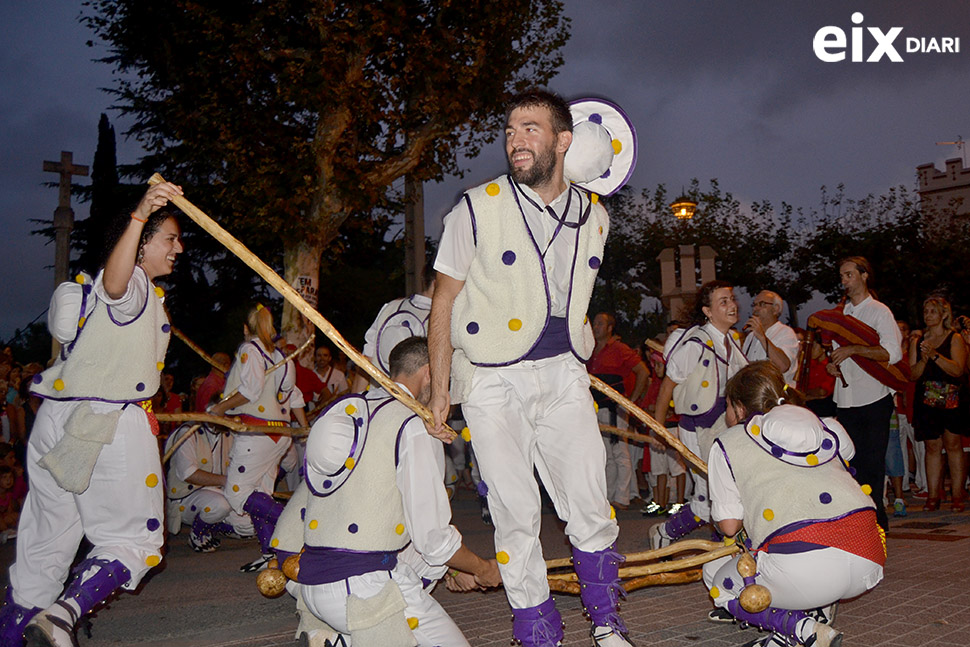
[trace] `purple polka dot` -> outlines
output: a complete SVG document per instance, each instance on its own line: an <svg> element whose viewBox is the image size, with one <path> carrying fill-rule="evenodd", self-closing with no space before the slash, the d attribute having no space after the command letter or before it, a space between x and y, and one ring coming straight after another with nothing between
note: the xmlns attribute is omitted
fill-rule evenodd
<svg viewBox="0 0 970 647"><path fill-rule="evenodd" d="M594 113L589 116L589 121L598 124L602 124L602 116L598 113Z"/></svg>
<svg viewBox="0 0 970 647"><path fill-rule="evenodd" d="M848 471L850 474L850 475L855 476L856 474L856 470L854 467L850 467L849 466Z"/></svg>
<svg viewBox="0 0 970 647"><path fill-rule="evenodd" d="M724 579L722 584L726 589L730 590L734 588L734 583L732 578L729 577Z"/></svg>
<svg viewBox="0 0 970 647"><path fill-rule="evenodd" d="M406 320L402 322L402 326L406 328L410 328L411 325L409 321Z"/></svg>
<svg viewBox="0 0 970 647"><path fill-rule="evenodd" d="M784 454L784 450L781 447L777 446L773 446L771 449L771 454L777 458L781 458Z"/></svg>
<svg viewBox="0 0 970 647"><path fill-rule="evenodd" d="M690 407L690 408L692 411L696 411L698 409L698 405L694 404L693 403Z"/></svg>
<svg viewBox="0 0 970 647"><path fill-rule="evenodd" d="M188 484L188 490L193 490L194 488L195 487L191 484Z"/></svg>
<svg viewBox="0 0 970 647"><path fill-rule="evenodd" d="M305 508L301 508L301 512L300 513L301 517L301 521L305 520L305 516L306 510Z"/></svg>
<svg viewBox="0 0 970 647"><path fill-rule="evenodd" d="M821 445L822 449L826 450L830 450L832 448L833 444L831 440L832 439L825 438L827 439L824 439Z"/></svg>
<svg viewBox="0 0 970 647"><path fill-rule="evenodd" d="M480 481L476 487L478 495L483 497L487 496L488 492L488 487L484 481Z"/></svg>
<svg viewBox="0 0 970 647"><path fill-rule="evenodd" d="M594 269L598 269L600 267L601 261L598 257L594 256L590 258L588 263L590 268Z"/></svg>
<svg viewBox="0 0 970 647"><path fill-rule="evenodd" d="M822 504L829 504L832 500L831 494L827 492L824 492L819 495L819 499Z"/></svg>
<svg viewBox="0 0 970 647"><path fill-rule="evenodd" d="M705 367L709 366L710 362L710 360L708 359L704 359L702 362L703 366Z"/></svg>
<svg viewBox="0 0 970 647"><path fill-rule="evenodd" d="M245 471L245 466L241 465L237 468L240 473L244 473Z"/></svg>
<svg viewBox="0 0 970 647"><path fill-rule="evenodd" d="M88 294L92 291L93 287L89 284L86 284L82 286L82 291L84 294Z"/></svg>
<svg viewBox="0 0 970 647"><path fill-rule="evenodd" d="M348 531L353 534L358 532L358 528L357 524L349 524Z"/></svg>
<svg viewBox="0 0 970 647"><path fill-rule="evenodd" d="M166 323L161 326L161 329L163 333L167 333L169 332L171 328L170 324Z"/></svg>
<svg viewBox="0 0 970 647"><path fill-rule="evenodd" d="M355 424L358 426L363 426L364 422L363 418L361 417L359 417L355 419Z"/></svg>
<svg viewBox="0 0 970 647"><path fill-rule="evenodd" d="M323 482L323 486L325 489L329 489L332 485L332 481L328 480L326 480Z"/></svg>
<svg viewBox="0 0 970 647"><path fill-rule="evenodd" d="M510 250L506 250L502 256L502 260L505 265L511 265L516 261L516 256L514 252Z"/></svg>
<svg viewBox="0 0 970 647"><path fill-rule="evenodd" d="M151 518L147 520L146 526L149 531L152 532L156 531L160 526L160 521L155 518Z"/></svg>
<svg viewBox="0 0 970 647"><path fill-rule="evenodd" d="M698 500L702 502L705 501L705 497L703 495L699 495L698 498Z"/></svg>
<svg viewBox="0 0 970 647"><path fill-rule="evenodd" d="M42 375L38 373L33 376L32 380L34 384L40 384L42 381Z"/></svg>
<svg viewBox="0 0 970 647"><path fill-rule="evenodd" d="M144 391L146 387L144 383L138 382L135 387L136 391L140 392Z"/></svg>
<svg viewBox="0 0 970 647"><path fill-rule="evenodd" d="M604 179L609 177L611 173L611 171L612 170L608 169L599 177Z"/></svg>
<svg viewBox="0 0 970 647"><path fill-rule="evenodd" d="M479 330L479 326L477 322L469 322L466 326L466 331L470 334L475 335Z"/></svg>
<svg viewBox="0 0 970 647"><path fill-rule="evenodd" d="M281 413L286 413L286 408L281 408Z"/></svg>
<svg viewBox="0 0 970 647"><path fill-rule="evenodd" d="M190 507L190 511L195 512L197 509L195 505L191 505Z"/></svg>

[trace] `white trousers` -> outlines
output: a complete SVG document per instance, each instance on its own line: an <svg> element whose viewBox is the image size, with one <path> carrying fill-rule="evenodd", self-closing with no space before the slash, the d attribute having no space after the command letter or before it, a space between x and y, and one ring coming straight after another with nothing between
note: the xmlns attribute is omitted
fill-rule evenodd
<svg viewBox="0 0 970 647"><path fill-rule="evenodd" d="M263 492L272 496L281 460L286 456L291 444L291 439L284 436L277 442L263 434L235 434L233 445L230 451L230 464L227 470L224 493L233 510L238 514L244 514L243 507L251 494L255 491Z"/></svg>
<svg viewBox="0 0 970 647"><path fill-rule="evenodd" d="M27 464L30 486L19 522L16 561L9 570L16 603L25 606L49 607L61 594L82 536L86 536L94 547L87 557L121 561L132 575L124 589L135 590L145 573L162 560L160 550L164 540L164 487L157 439L152 434L145 411L135 404L126 406L118 422L113 442L101 449L88 489L79 495L63 490L38 462L64 434L64 424L81 402L60 402L45 399L37 414L28 445ZM107 413L119 409L123 405L89 402L94 413Z"/></svg>
<svg viewBox="0 0 970 647"><path fill-rule="evenodd" d="M605 452L593 405L588 374L582 364L571 355L524 362L502 368L476 367L468 399L463 406L481 476L488 490L487 497L495 529L495 546L506 593L512 608L530 608L548 600L549 591L539 535L541 520L541 501L533 470L537 470L560 518L566 522L565 531L572 545L586 552L600 551L614 544L619 531L606 497Z"/></svg>
<svg viewBox="0 0 970 647"><path fill-rule="evenodd" d="M689 506L696 516L705 521L710 521L710 505L706 475L690 467L689 472L693 486L689 501ZM703 455L699 444L697 432L689 431L679 428L679 436L682 442L689 450L706 462L708 457Z"/></svg>
<svg viewBox="0 0 970 647"><path fill-rule="evenodd" d="M604 433L602 437L606 455L605 474L608 501L628 506L630 499L630 483L635 481L629 447L626 439L620 438ZM612 417L607 407L599 408L597 415L598 422L604 424L611 424ZM629 429L628 419L625 413L618 411L615 426L624 430Z"/></svg>
<svg viewBox="0 0 970 647"><path fill-rule="evenodd" d="M400 562L392 571L378 571L327 584L317 585L297 585L298 591L310 611L317 617L335 630L345 635L346 644L351 645L347 621L347 601L350 595L366 599L379 593L389 580L393 580L399 587L407 605L404 612L419 647L451 646L468 647L469 643L455 623L439 604L422 587L420 578L405 564Z"/></svg>
<svg viewBox="0 0 970 647"><path fill-rule="evenodd" d="M792 610L807 610L826 606L842 599L858 596L877 585L883 579L883 567L865 558L834 548L825 548L797 554L757 553L757 571L756 582L768 588L772 597L771 607ZM708 562L703 567L703 578L717 606L724 608L730 599L737 598L744 586L742 576L738 575L737 566L740 554Z"/></svg>
<svg viewBox="0 0 970 647"><path fill-rule="evenodd" d="M199 489L180 500L169 500L167 504L167 514L170 522L169 529L173 534L177 534L182 524L192 525L198 514L204 522L213 524L225 521L231 524L236 532L243 536L253 535L254 530L251 520L248 515L239 515L233 511L222 489L216 485Z"/></svg>

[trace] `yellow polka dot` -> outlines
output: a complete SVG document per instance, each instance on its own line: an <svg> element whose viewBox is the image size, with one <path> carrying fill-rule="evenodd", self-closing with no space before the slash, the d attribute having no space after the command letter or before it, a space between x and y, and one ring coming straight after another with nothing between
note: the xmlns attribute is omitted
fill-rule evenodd
<svg viewBox="0 0 970 647"><path fill-rule="evenodd" d="M63 390L65 385L64 384L63 380L59 379L54 380L53 388L58 391L59 391Z"/></svg>
<svg viewBox="0 0 970 647"><path fill-rule="evenodd" d="M673 399L671 399L668 405L669 408L673 409L675 408L675 404Z"/></svg>
<svg viewBox="0 0 970 647"><path fill-rule="evenodd" d="M396 534L401 535L405 532L405 528L404 524L398 524L395 528L395 530Z"/></svg>
<svg viewBox="0 0 970 647"><path fill-rule="evenodd" d="M818 462L818 457L814 454L810 454L806 457L806 461L808 465L813 466L817 465L819 461Z"/></svg>
<svg viewBox="0 0 970 647"><path fill-rule="evenodd" d="M177 491L178 490L174 487L172 487L171 490L172 493L176 493Z"/></svg>
<svg viewBox="0 0 970 647"><path fill-rule="evenodd" d="M591 202L594 204L598 203L599 198L598 194L595 193L591 193L590 196Z"/></svg>
<svg viewBox="0 0 970 647"><path fill-rule="evenodd" d="M723 542L725 546L730 546L735 545L736 541L734 537L723 537Z"/></svg>
<svg viewBox="0 0 970 647"><path fill-rule="evenodd" d="M353 415L357 410L352 404L348 404L348 405L345 409L346 414L349 415Z"/></svg>
<svg viewBox="0 0 970 647"><path fill-rule="evenodd" d="M273 538L270 543L271 547L275 548L279 545L279 541L278 538Z"/></svg>
<svg viewBox="0 0 970 647"><path fill-rule="evenodd" d="M163 364L165 363L160 361L156 363L156 367L158 371L162 371L165 365Z"/></svg>
<svg viewBox="0 0 970 647"><path fill-rule="evenodd" d="M598 413L599 408L598 403L597 404L594 400L594 412Z"/></svg>
<svg viewBox="0 0 970 647"><path fill-rule="evenodd" d="M720 593L719 588L715 586L710 589L710 596L715 599L719 597Z"/></svg>
<svg viewBox="0 0 970 647"><path fill-rule="evenodd" d="M85 275L78 273L80 274L76 275L75 280L78 284L84 284L86 280L84 276Z"/></svg>
<svg viewBox="0 0 970 647"><path fill-rule="evenodd" d="M238 492L239 491L239 487L238 485L234 485L233 484L232 489L234 492Z"/></svg>
<svg viewBox="0 0 970 647"><path fill-rule="evenodd" d="M457 475L451 475L450 482L453 483L457 481Z"/></svg>
<svg viewBox="0 0 970 647"><path fill-rule="evenodd" d="M202 464L207 464L208 460L209 459L204 458L200 460Z"/></svg>
<svg viewBox="0 0 970 647"><path fill-rule="evenodd" d="M754 435L759 435L761 430L759 426L757 425L752 425L750 428L751 433Z"/></svg>
<svg viewBox="0 0 970 647"><path fill-rule="evenodd" d="M78 322L78 329L83 328L86 322L86 317L81 317Z"/></svg>
<svg viewBox="0 0 970 647"><path fill-rule="evenodd" d="M510 559L509 555L504 551L499 551L496 555L496 559L498 563L503 564L507 564Z"/></svg>
<svg viewBox="0 0 970 647"><path fill-rule="evenodd" d="M616 513L614 508L611 504L610 507L610 519L615 519L616 515Z"/></svg>
<svg viewBox="0 0 970 647"><path fill-rule="evenodd" d="M705 342L707 346L712 347L713 347L713 342L712 340L708 340Z"/></svg>
<svg viewBox="0 0 970 647"><path fill-rule="evenodd" d="M497 196L500 192L500 186L496 183L490 183L486 188L486 193L490 196Z"/></svg>
<svg viewBox="0 0 970 647"><path fill-rule="evenodd" d="M158 476L154 473L150 473L146 478L145 482L148 487L153 488L157 486L159 481Z"/></svg>
<svg viewBox="0 0 970 647"><path fill-rule="evenodd" d="M705 380L706 381L702 381L701 384L702 388L706 388L709 387L709 382Z"/></svg>
<svg viewBox="0 0 970 647"><path fill-rule="evenodd" d="M694 518L695 523L699 523L702 521L701 518L695 515Z"/></svg>
<svg viewBox="0 0 970 647"><path fill-rule="evenodd" d="M240 358L241 363L246 363L248 359L248 355L247 353L243 353Z"/></svg>
<svg viewBox="0 0 970 647"><path fill-rule="evenodd" d="M180 512L184 512L185 508L184 506L180 506L179 509Z"/></svg>
<svg viewBox="0 0 970 647"><path fill-rule="evenodd" d="M521 320L517 319L511 319L508 323L509 330L516 331L521 330L522 324Z"/></svg>
<svg viewBox="0 0 970 647"><path fill-rule="evenodd" d="M602 234L603 232L603 228L601 225L599 228L599 234L603 235Z"/></svg>
<svg viewBox="0 0 970 647"><path fill-rule="evenodd" d="M766 508L762 513L765 520L771 521L774 517L774 512L770 508Z"/></svg>
<svg viewBox="0 0 970 647"><path fill-rule="evenodd" d="M732 330L731 333L733 339L738 340L740 339L740 334L738 331Z"/></svg>
<svg viewBox="0 0 970 647"><path fill-rule="evenodd" d="M146 564L150 567L154 567L160 563L160 557L157 555L151 555L146 558Z"/></svg>
<svg viewBox="0 0 970 647"><path fill-rule="evenodd" d="M345 462L344 464L347 469L353 469L355 465L355 461L352 457L348 457Z"/></svg>
<svg viewBox="0 0 970 647"><path fill-rule="evenodd" d="M461 433L461 437L465 442L469 442L471 440L471 436L469 426L468 428L467 426L462 429Z"/></svg>
<svg viewBox="0 0 970 647"><path fill-rule="evenodd" d="M308 527L312 530L317 528L318 526L318 521L316 520L311 520L308 525Z"/></svg>
<svg viewBox="0 0 970 647"><path fill-rule="evenodd" d="M407 621L409 628L413 631L418 627L419 623L418 618L414 617L409 617ZM490 186L495 186L494 184Z"/></svg>
<svg viewBox="0 0 970 647"><path fill-rule="evenodd" d="M265 407L263 405L259 405L258 407L258 411L260 412L264 412L265 411Z"/></svg>
<svg viewBox="0 0 970 647"><path fill-rule="evenodd" d="M862 492L867 495L871 494L872 490L871 486L869 484L865 484L861 486L861 488Z"/></svg>
<svg viewBox="0 0 970 647"><path fill-rule="evenodd" d="M622 143L617 139L613 139L611 143L613 148L614 154L618 155L622 149Z"/></svg>
<svg viewBox="0 0 970 647"><path fill-rule="evenodd" d="M161 287L156 286L154 291L156 295L160 298L164 296L165 292L164 291Z"/></svg>

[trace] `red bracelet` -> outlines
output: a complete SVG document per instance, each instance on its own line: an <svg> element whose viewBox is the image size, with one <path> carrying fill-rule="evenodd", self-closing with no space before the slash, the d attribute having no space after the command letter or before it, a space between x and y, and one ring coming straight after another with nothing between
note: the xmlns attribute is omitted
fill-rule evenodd
<svg viewBox="0 0 970 647"><path fill-rule="evenodd" d="M131 217L131 219L143 224L147 222L147 218L145 219L140 219L136 217L134 212L132 212Z"/></svg>

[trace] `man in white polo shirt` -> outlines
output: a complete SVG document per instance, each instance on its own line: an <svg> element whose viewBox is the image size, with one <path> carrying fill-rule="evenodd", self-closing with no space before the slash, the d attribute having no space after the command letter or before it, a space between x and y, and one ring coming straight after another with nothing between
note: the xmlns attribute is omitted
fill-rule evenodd
<svg viewBox="0 0 970 647"><path fill-rule="evenodd" d="M749 362L768 360L781 371L787 384L791 386L795 386L796 359L798 351L798 340L792 328L780 322L783 305L783 300L777 293L767 290L763 290L757 294L753 303L752 315L743 327L748 333L743 346L743 352Z"/></svg>

